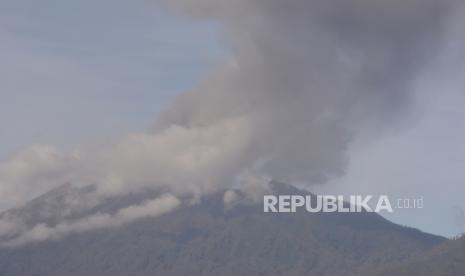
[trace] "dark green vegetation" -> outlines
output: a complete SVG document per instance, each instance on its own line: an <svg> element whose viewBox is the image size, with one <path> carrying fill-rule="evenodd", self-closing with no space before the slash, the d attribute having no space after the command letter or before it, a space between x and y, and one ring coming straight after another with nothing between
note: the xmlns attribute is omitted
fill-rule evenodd
<svg viewBox="0 0 465 276"><path fill-rule="evenodd" d="M465 241L447 242L442 238L394 224L374 213L326 213L312 214L305 212L293 214L263 214L261 204L240 204L232 208L224 208L222 192L203 199L200 204L185 206L160 217L143 219L122 227L110 228L71 235L59 240L35 243L13 248L0 249L0 275L32 275L63 276L84 275L88 276L151 275L359 275L378 272L384 275L465 275L455 273L451 270L463 268ZM278 185L278 193L295 194L303 192L288 186ZM46 196L35 202L30 211L39 209ZM423 267L427 270L413 270L418 266ZM120 199L127 203L136 199ZM107 206L100 206L101 209L112 209ZM415 256L430 251L421 257ZM393 270L383 270L386 266ZM427 271L434 274L423 274Z"/></svg>

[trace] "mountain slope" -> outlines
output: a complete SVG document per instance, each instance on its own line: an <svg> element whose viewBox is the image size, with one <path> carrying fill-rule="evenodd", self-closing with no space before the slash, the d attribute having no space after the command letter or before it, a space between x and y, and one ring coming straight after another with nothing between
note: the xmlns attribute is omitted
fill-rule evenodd
<svg viewBox="0 0 465 276"><path fill-rule="evenodd" d="M443 242L443 238L423 233L417 230L396 225L373 213L321 213L313 214L305 212L290 214L263 213L261 202L256 204L241 204L228 208L223 201L223 191L203 199L200 203L193 205L185 204L173 212L154 218L141 219L125 226L96 230L67 236L63 239L32 243L17 247L0 249L0 275L103 275L265 275L355 275L379 265L399 261L430 249ZM274 190L280 194L307 194L290 186L274 184ZM122 202L136 200L118 199Z"/></svg>
<svg viewBox="0 0 465 276"><path fill-rule="evenodd" d="M448 241L425 253L410 258L398 264L385 269L375 275L385 276L394 275L404 276L411 275L422 275L426 276L430 275L435 276L461 276L465 275L465 236L457 240Z"/></svg>

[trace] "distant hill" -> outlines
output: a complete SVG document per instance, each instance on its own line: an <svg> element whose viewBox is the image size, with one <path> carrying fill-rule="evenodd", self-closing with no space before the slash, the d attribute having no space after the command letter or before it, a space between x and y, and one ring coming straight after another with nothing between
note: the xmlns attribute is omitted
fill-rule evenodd
<svg viewBox="0 0 465 276"><path fill-rule="evenodd" d="M444 242L444 238L394 224L374 213L315 213L300 212L292 214L263 213L262 203L250 204L239 204L233 207L225 207L223 200L224 191L207 197L195 205L183 205L174 211L159 217L141 219L125 226L96 230L67 236L62 239L28 244L12 248L0 248L0 275L70 276L79 275L94 276L143 275L353 275L358 275L386 264L396 263L427 251ZM91 192L92 188L77 190L66 185L33 201L24 208L7 212L26 217L31 225L41 219L53 224L60 216L79 216L83 214L68 214L59 207L70 198L79 197ZM91 208L91 212L112 210L144 199L133 195L109 201ZM283 184L273 183L275 194L309 194Z"/></svg>
<svg viewBox="0 0 465 276"><path fill-rule="evenodd" d="M457 240L448 241L425 253L413 256L397 265L392 265L388 268L380 269L376 272L370 273L370 275L388 276L393 275L405 276L409 275L438 276L465 276L465 236Z"/></svg>

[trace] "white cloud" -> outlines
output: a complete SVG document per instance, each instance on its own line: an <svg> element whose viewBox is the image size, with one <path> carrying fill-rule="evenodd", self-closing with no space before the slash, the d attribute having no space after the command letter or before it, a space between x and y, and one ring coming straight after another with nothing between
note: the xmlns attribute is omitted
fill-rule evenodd
<svg viewBox="0 0 465 276"><path fill-rule="evenodd" d="M4 208L9 207L16 206L23 203L27 200L37 196L44 192L64 183L67 181L75 168L76 160L73 156L60 153L55 147L48 145L33 145L16 153L9 159L0 163L0 196L2 199L0 206Z"/></svg>
<svg viewBox="0 0 465 276"><path fill-rule="evenodd" d="M156 199L150 200L138 205L134 205L121 209L115 214L98 213L73 221L60 222L57 226L49 226L45 224L39 224L21 234L17 237L2 244L4 246L18 246L26 243L43 241L51 239L57 239L73 233L79 233L91 230L120 226L127 223L140 219L150 217L156 217L171 211L179 206L180 202L177 198L169 194L165 194Z"/></svg>

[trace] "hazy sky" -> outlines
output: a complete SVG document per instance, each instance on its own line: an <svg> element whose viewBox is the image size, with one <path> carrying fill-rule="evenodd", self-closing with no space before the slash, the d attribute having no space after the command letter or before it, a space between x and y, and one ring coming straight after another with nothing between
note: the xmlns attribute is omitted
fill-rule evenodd
<svg viewBox="0 0 465 276"><path fill-rule="evenodd" d="M155 117L178 94L196 86L226 53L220 42L218 26L214 21L189 20L169 12L154 1L137 0L133 1L111 0L92 1L24 0L1 0L0 8L0 160L8 159L11 154L24 146L39 143L53 144L65 149L89 143L104 143L130 132L142 131L152 126ZM370 133L362 133L350 147L351 156L347 175L319 188L322 192L376 194L386 193L394 197L424 197L424 210L399 211L388 216L391 220L427 231L450 236L465 231L465 137L464 84L460 77L464 71L461 62L451 63L457 56L446 52L443 65L423 74L415 89L429 92L415 107L415 116L380 139L373 139ZM459 47L453 42L450 47Z"/></svg>
<svg viewBox="0 0 465 276"><path fill-rule="evenodd" d="M103 140L132 131L148 128L161 108L178 93L194 86L206 73L214 58L220 55L216 26L212 23L186 20L172 15L149 1L138 0L129 2L114 0L85 1L25 0L1 0L0 5L0 134L0 161L20 147L33 143L48 143L68 147L98 139Z"/></svg>

